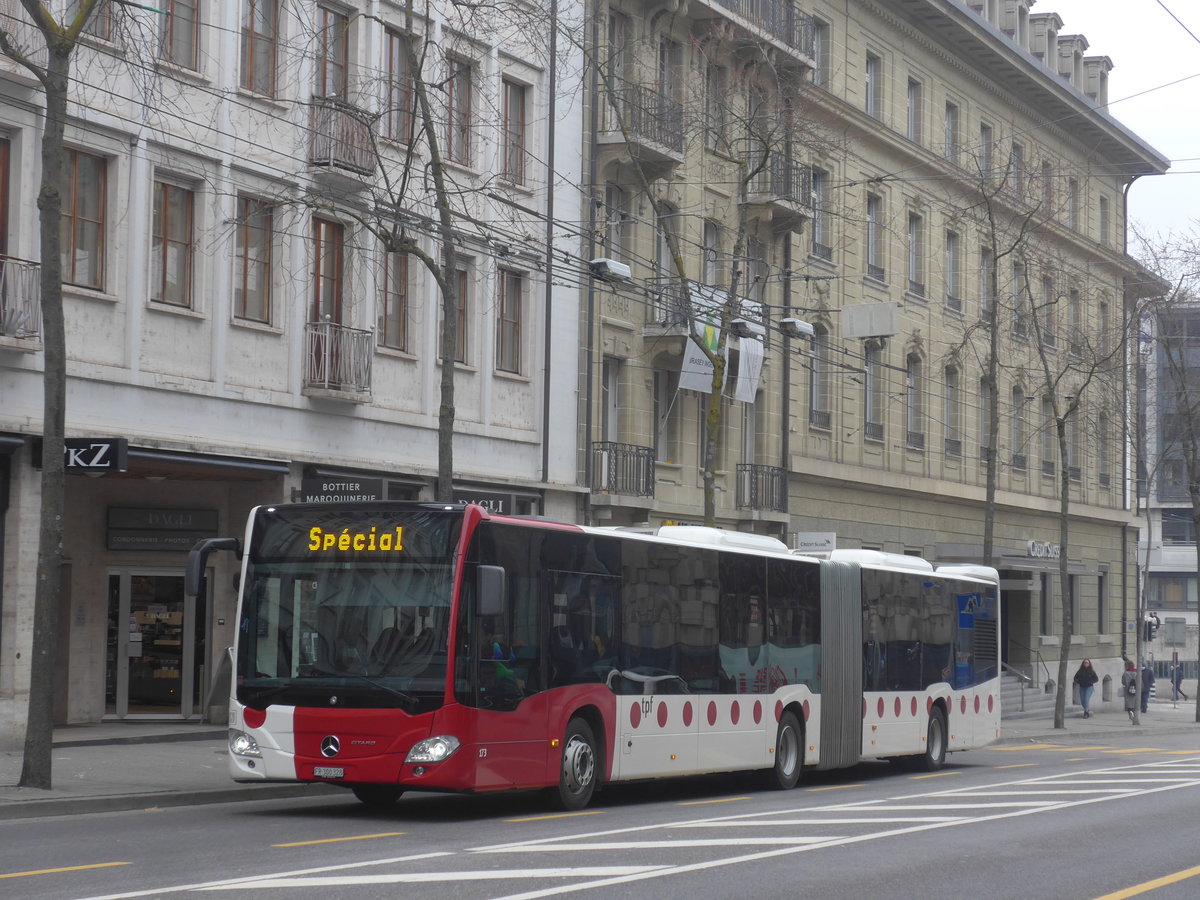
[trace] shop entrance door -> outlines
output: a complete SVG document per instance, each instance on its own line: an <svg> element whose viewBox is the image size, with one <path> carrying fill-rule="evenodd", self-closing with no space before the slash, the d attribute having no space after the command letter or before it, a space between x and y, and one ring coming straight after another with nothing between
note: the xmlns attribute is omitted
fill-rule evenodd
<svg viewBox="0 0 1200 900"><path fill-rule="evenodd" d="M184 595L182 569L121 568L108 571L108 623L106 695L106 715L119 718L150 717L199 717L204 710L207 610L204 598L189 598Z"/></svg>

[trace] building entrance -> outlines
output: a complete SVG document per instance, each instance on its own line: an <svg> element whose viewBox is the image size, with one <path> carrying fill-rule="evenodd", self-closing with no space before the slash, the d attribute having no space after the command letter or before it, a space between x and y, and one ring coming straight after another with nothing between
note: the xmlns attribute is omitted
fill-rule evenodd
<svg viewBox="0 0 1200 900"><path fill-rule="evenodd" d="M124 568L108 570L108 619L106 697L106 716L120 718L147 717L199 717L204 709L206 682L207 605L204 598L185 598L183 571L175 569Z"/></svg>

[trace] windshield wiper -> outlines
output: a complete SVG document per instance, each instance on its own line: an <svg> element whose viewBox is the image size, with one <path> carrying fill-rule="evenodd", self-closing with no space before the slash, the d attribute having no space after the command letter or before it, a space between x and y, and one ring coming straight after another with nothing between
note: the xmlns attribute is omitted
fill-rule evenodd
<svg viewBox="0 0 1200 900"><path fill-rule="evenodd" d="M356 679L384 692L392 695L404 701L411 711L418 707L419 701L416 697L378 681L366 675L354 673L326 671L315 666L305 666L303 677L323 677Z"/></svg>

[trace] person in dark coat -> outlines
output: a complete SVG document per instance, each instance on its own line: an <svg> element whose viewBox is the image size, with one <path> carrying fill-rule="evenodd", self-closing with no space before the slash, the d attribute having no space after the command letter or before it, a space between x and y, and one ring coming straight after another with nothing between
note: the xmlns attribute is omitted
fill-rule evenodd
<svg viewBox="0 0 1200 900"><path fill-rule="evenodd" d="M1182 698L1185 702L1189 699L1183 691L1181 686L1183 675L1182 666L1177 664L1174 670L1172 682L1174 694L1174 699Z"/></svg>
<svg viewBox="0 0 1200 900"><path fill-rule="evenodd" d="M1138 706L1137 673L1136 667L1132 660L1126 659L1126 667L1121 680L1124 702L1124 708L1132 721Z"/></svg>
<svg viewBox="0 0 1200 900"><path fill-rule="evenodd" d="M1090 659L1084 659L1074 676L1073 682L1078 685L1080 702L1083 709L1083 718L1091 718L1090 705L1095 685L1098 681L1098 675L1093 667Z"/></svg>
<svg viewBox="0 0 1200 900"><path fill-rule="evenodd" d="M1150 691L1155 682L1155 678L1151 664L1146 662L1142 670L1141 695L1141 712L1148 712L1148 706Z"/></svg>

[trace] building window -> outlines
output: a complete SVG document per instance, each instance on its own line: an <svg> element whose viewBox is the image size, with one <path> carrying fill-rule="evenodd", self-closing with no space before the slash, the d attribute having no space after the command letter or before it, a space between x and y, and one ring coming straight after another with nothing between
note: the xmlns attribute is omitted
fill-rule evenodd
<svg viewBox="0 0 1200 900"><path fill-rule="evenodd" d="M459 268L457 272L456 299L457 316L455 342L455 362L464 365L469 364L470 312L471 307L470 286L470 277L468 268Z"/></svg>
<svg viewBox="0 0 1200 900"><path fill-rule="evenodd" d="M408 350L409 292L409 255L401 252L389 252L385 256L382 296L377 329L378 339L381 346L401 351Z"/></svg>
<svg viewBox="0 0 1200 900"><path fill-rule="evenodd" d="M512 184L521 185L525 183L526 155L526 111L527 89L524 85L505 79L503 83L503 103L502 116L503 122L501 172L502 179Z"/></svg>
<svg viewBox="0 0 1200 900"><path fill-rule="evenodd" d="M1099 197L1099 242L1104 246L1108 246L1110 242L1110 210L1108 198L1103 197Z"/></svg>
<svg viewBox="0 0 1200 900"><path fill-rule="evenodd" d="M1056 471L1055 461L1057 436L1055 419L1052 402L1049 397L1043 397L1041 403L1041 458L1043 475L1054 475Z"/></svg>
<svg viewBox="0 0 1200 900"><path fill-rule="evenodd" d="M995 437L992 427L992 412L994 407L995 399L991 382L986 377L979 381L979 424L978 431L980 444L981 458L986 457L987 449L995 446Z"/></svg>
<svg viewBox="0 0 1200 900"><path fill-rule="evenodd" d="M864 435L868 440L879 441L884 440L884 408L885 398L884 373L882 363L882 351L877 343L869 342L865 351L864 376Z"/></svg>
<svg viewBox="0 0 1200 900"><path fill-rule="evenodd" d="M497 367L501 372L520 373L522 363L522 309L524 297L524 275L501 268L499 275L500 294L498 305L497 346Z"/></svg>
<svg viewBox="0 0 1200 900"><path fill-rule="evenodd" d="M1070 289L1068 294L1069 338L1070 353L1076 357L1082 356L1083 347L1083 331L1082 304L1080 292L1076 289Z"/></svg>
<svg viewBox="0 0 1200 900"><path fill-rule="evenodd" d="M920 215L910 213L908 217L907 250L907 262L908 292L919 297L924 297L926 292L924 266L925 262L924 237L924 223Z"/></svg>
<svg viewBox="0 0 1200 900"><path fill-rule="evenodd" d="M952 102L946 102L945 109L944 155L946 159L953 163L957 163L960 149L959 126L959 106Z"/></svg>
<svg viewBox="0 0 1200 900"><path fill-rule="evenodd" d="M830 68L830 25L825 21L813 18L813 62L812 83L823 88L829 88Z"/></svg>
<svg viewBox="0 0 1200 900"><path fill-rule="evenodd" d="M715 222L706 219L703 230L702 265L701 282L706 285L717 285L721 276L720 239L720 226Z"/></svg>
<svg viewBox="0 0 1200 900"><path fill-rule="evenodd" d="M1011 431L1010 435L1011 453L1011 461L1013 469L1022 471L1027 468L1027 460L1025 444L1026 440L1026 427L1025 412L1026 398L1022 388L1018 387L1013 388L1011 394Z"/></svg>
<svg viewBox="0 0 1200 900"><path fill-rule="evenodd" d="M826 206L828 198L829 175L825 170L813 168L811 176L812 201L813 205L811 225L811 252L813 256L828 260L832 259L831 237L829 233L829 220Z"/></svg>
<svg viewBox="0 0 1200 900"><path fill-rule="evenodd" d="M1107 573L1102 571L1098 574L1097 587L1097 634L1107 634Z"/></svg>
<svg viewBox="0 0 1200 900"><path fill-rule="evenodd" d="M883 260L882 229L882 200L878 195L868 194L866 198L866 236L865 234L867 275L882 281L886 276Z"/></svg>
<svg viewBox="0 0 1200 900"><path fill-rule="evenodd" d="M1111 487L1110 444L1112 438L1108 415L1102 412L1098 418L1098 438L1097 457L1098 479L1101 488L1107 488Z"/></svg>
<svg viewBox="0 0 1200 900"><path fill-rule="evenodd" d="M1067 458L1068 476L1070 480L1078 482L1082 480L1082 469L1080 453L1081 445L1081 410L1077 409L1069 419L1066 436L1067 442Z"/></svg>
<svg viewBox="0 0 1200 900"><path fill-rule="evenodd" d="M923 108L922 97L923 91L921 82L911 78L907 82L906 134L909 140L920 144L922 137L922 113Z"/></svg>
<svg viewBox="0 0 1200 900"><path fill-rule="evenodd" d="M266 96L274 96L275 87L276 58L278 38L278 0L243 0L241 34L241 86L245 89Z"/></svg>
<svg viewBox="0 0 1200 900"><path fill-rule="evenodd" d="M980 249L979 260L979 286L980 312L981 318L988 318L992 314L995 289L995 267L993 254L991 249L985 247Z"/></svg>
<svg viewBox="0 0 1200 900"><path fill-rule="evenodd" d="M1164 546L1194 546L1196 542L1196 530L1191 508L1172 509L1166 508L1161 510L1161 538Z"/></svg>
<svg viewBox="0 0 1200 900"><path fill-rule="evenodd" d="M97 3L94 9L83 29L83 33L102 40L109 41L113 40L113 3ZM67 21L78 13L82 0L72 0L68 5L68 14Z"/></svg>
<svg viewBox="0 0 1200 900"><path fill-rule="evenodd" d="M617 184L610 182L605 185L604 231L604 247L606 255L611 259L624 260L630 247L628 231L630 220L627 211L628 200L626 191Z"/></svg>
<svg viewBox="0 0 1200 900"><path fill-rule="evenodd" d="M151 260L152 271L151 299L156 302L187 308L192 307L194 203L194 195L192 191L164 182L156 181L154 185Z"/></svg>
<svg viewBox="0 0 1200 900"><path fill-rule="evenodd" d="M978 155L978 161L980 174L985 180L990 179L994 165L994 131L992 125L981 122Z"/></svg>
<svg viewBox="0 0 1200 900"><path fill-rule="evenodd" d="M317 6L317 47L314 76L314 95L319 98L345 100L348 92L347 65L349 54L349 23L346 15L323 6Z"/></svg>
<svg viewBox="0 0 1200 900"><path fill-rule="evenodd" d="M663 37L660 41L658 47L658 66L656 86L661 95L677 102L683 102L683 47L679 42Z"/></svg>
<svg viewBox="0 0 1200 900"><path fill-rule="evenodd" d="M311 322L341 324L343 308L344 238L344 225L334 221L313 217L313 254Z"/></svg>
<svg viewBox="0 0 1200 900"><path fill-rule="evenodd" d="M952 231L947 231L945 235L945 273L946 303L949 308L960 312L962 308L960 276L961 261L959 235Z"/></svg>
<svg viewBox="0 0 1200 900"><path fill-rule="evenodd" d="M654 447L655 459L659 462L671 464L678 462L681 410L679 402L678 372L659 369L654 369L653 374L653 412L655 425L654 436Z"/></svg>
<svg viewBox="0 0 1200 900"><path fill-rule="evenodd" d="M160 18L161 28L161 55L163 59L173 64L192 70L196 69L199 14L199 0L165 0L159 5L162 10Z"/></svg>
<svg viewBox="0 0 1200 900"><path fill-rule="evenodd" d="M832 384L828 367L829 344L828 333L821 326L814 326L809 365L809 425L826 430L831 427L831 392Z"/></svg>
<svg viewBox="0 0 1200 900"><path fill-rule="evenodd" d="M1015 141L1011 144L1009 158L1008 185L1011 192L1019 198L1023 198L1025 194L1025 166L1024 147L1019 143Z"/></svg>
<svg viewBox="0 0 1200 900"><path fill-rule="evenodd" d="M271 206L262 201L242 195L237 202L234 297L235 317L265 323L271 321L271 247L273 223Z"/></svg>
<svg viewBox="0 0 1200 900"><path fill-rule="evenodd" d="M921 449L925 447L924 409L923 398L924 391L922 361L917 354L909 354L906 363L906 387L905 400L907 444L910 448Z"/></svg>
<svg viewBox="0 0 1200 900"><path fill-rule="evenodd" d="M105 270L106 163L103 158L67 148L63 151L62 212L62 277L64 283L99 290L104 288Z"/></svg>
<svg viewBox="0 0 1200 900"><path fill-rule="evenodd" d="M600 388L601 430L601 440L606 443L620 441L619 417L620 413L620 380L622 361L617 358L605 356L603 360Z"/></svg>
<svg viewBox="0 0 1200 900"><path fill-rule="evenodd" d="M628 80L630 36L632 32L630 19L622 14L610 11L608 21L607 63L605 67L607 77L613 81L611 88L622 89Z"/></svg>
<svg viewBox="0 0 1200 900"><path fill-rule="evenodd" d="M1076 179L1072 178L1068 180L1067 203L1067 224L1071 229L1078 230L1079 224L1079 185Z"/></svg>
<svg viewBox="0 0 1200 900"><path fill-rule="evenodd" d="M1026 276L1024 264L1014 263L1012 267L1012 277L1011 282L1013 317L1013 333L1021 338L1027 334L1028 326L1028 318L1026 314L1027 304L1025 295L1026 291Z"/></svg>
<svg viewBox="0 0 1200 900"><path fill-rule="evenodd" d="M452 70L446 84L448 110L447 111L447 130L446 155L448 160L467 166L471 161L472 144L471 135L473 91L473 68L467 61L450 58L449 63Z"/></svg>
<svg viewBox="0 0 1200 900"><path fill-rule="evenodd" d="M944 452L947 457L956 458L962 456L962 437L961 416L962 402L959 370L954 367L947 367L944 373L945 385L943 417L945 430L945 443Z"/></svg>
<svg viewBox="0 0 1200 900"><path fill-rule="evenodd" d="M1041 325L1041 336L1043 344L1050 349L1056 347L1057 341L1056 299L1052 277L1044 276L1042 282L1040 319Z"/></svg>
<svg viewBox="0 0 1200 900"><path fill-rule="evenodd" d="M412 48L409 37L389 29L386 33L387 75L387 107L383 119L384 136L392 140L407 143L413 139L415 126L415 95L413 75L410 69L410 55Z"/></svg>
<svg viewBox="0 0 1200 900"><path fill-rule="evenodd" d="M882 101L883 85L883 61L881 57L868 52L865 59L865 109L868 114L876 118L881 118L883 109Z"/></svg>
<svg viewBox="0 0 1200 900"><path fill-rule="evenodd" d="M705 119L704 123L705 145L710 150L722 149L726 143L728 90L726 69L722 66L710 65L706 68L705 87Z"/></svg>
<svg viewBox="0 0 1200 900"><path fill-rule="evenodd" d="M1050 635L1052 628L1051 622L1052 612L1052 581L1050 573L1042 571L1039 575L1039 633L1043 635Z"/></svg>

